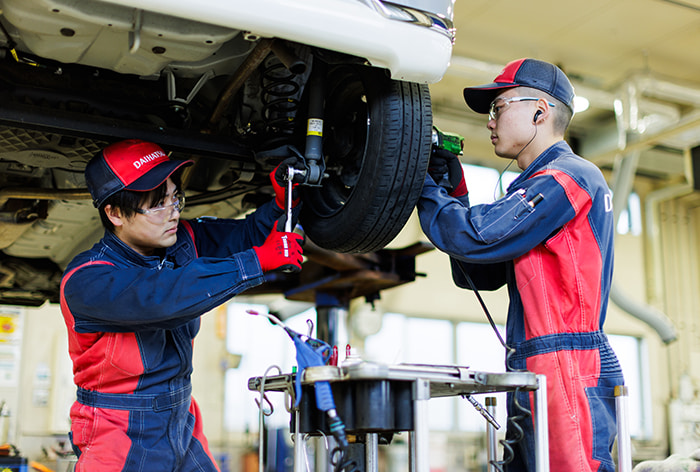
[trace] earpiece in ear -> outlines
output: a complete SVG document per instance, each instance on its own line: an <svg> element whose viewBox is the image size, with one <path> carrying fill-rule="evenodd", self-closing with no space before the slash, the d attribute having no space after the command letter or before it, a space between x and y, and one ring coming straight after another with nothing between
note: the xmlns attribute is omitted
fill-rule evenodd
<svg viewBox="0 0 700 472"><path fill-rule="evenodd" d="M536 123L538 118L542 113L541 109L540 111L539 109L535 114L533 119L533 123Z"/></svg>

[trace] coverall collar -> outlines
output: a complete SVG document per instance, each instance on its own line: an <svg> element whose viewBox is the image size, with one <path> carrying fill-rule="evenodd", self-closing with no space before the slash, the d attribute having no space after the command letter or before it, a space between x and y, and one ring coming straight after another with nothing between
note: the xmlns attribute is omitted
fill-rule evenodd
<svg viewBox="0 0 700 472"><path fill-rule="evenodd" d="M514 180L508 188L508 192L512 188L516 188L520 183L529 178L563 153L573 153L567 141L561 140L552 145L543 152Z"/></svg>
<svg viewBox="0 0 700 472"><path fill-rule="evenodd" d="M116 252L121 257L135 264L150 267L156 267L161 263L161 259L158 255L150 256L145 256L138 253L121 240L113 233L110 231L105 231L103 239L105 245Z"/></svg>

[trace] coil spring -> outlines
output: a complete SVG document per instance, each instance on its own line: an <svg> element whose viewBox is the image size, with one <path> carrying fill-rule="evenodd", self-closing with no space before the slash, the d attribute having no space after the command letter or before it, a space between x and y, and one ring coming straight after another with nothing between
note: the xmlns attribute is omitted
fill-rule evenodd
<svg viewBox="0 0 700 472"><path fill-rule="evenodd" d="M295 124L294 119L299 106L299 100L294 97L300 89L299 84L293 80L298 75L290 71L280 62L271 62L266 65L261 75L261 97L263 105L262 116L265 123L265 133L276 137L275 140L286 140L293 134Z"/></svg>

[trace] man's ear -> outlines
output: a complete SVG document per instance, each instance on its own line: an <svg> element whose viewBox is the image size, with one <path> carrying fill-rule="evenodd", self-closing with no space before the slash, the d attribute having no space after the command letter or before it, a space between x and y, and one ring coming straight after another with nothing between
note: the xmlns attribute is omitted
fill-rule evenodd
<svg viewBox="0 0 700 472"><path fill-rule="evenodd" d="M114 226L115 228L123 225L125 218L120 208L109 205L105 205L104 210L105 214L109 220Z"/></svg>

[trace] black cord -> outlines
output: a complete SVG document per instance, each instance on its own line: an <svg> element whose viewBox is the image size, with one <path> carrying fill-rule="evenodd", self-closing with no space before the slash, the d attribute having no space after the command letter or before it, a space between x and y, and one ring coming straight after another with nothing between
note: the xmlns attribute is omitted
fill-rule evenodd
<svg viewBox="0 0 700 472"><path fill-rule="evenodd" d="M466 280L469 287L472 290L480 304L492 328L499 340L501 344L507 352L507 357L514 353L516 350L507 345L499 331L484 301L470 276L469 275L460 264L456 264L462 274Z"/></svg>
<svg viewBox="0 0 700 472"><path fill-rule="evenodd" d="M503 184L502 179L504 175L516 159L511 159L510 161L500 174L497 182L494 188L493 198L495 200L499 198L505 193L502 188ZM498 191L501 195L497 195Z"/></svg>
<svg viewBox="0 0 700 472"><path fill-rule="evenodd" d="M330 461L333 468L334 472L361 472L361 469L355 460L346 460L345 457L347 454L347 448L339 446L333 449L330 456Z"/></svg>
<svg viewBox="0 0 700 472"><path fill-rule="evenodd" d="M520 155L533 141L537 135L537 125L535 125L535 131L533 135L530 139L510 161L503 171L499 174L499 178L494 189L494 199L497 199L496 192L500 189L502 194L502 178L505 173L512 164L512 163L516 161Z"/></svg>
<svg viewBox="0 0 700 472"><path fill-rule="evenodd" d="M490 464L497 468L500 472L504 472L504 467L515 459L515 453L513 447L521 441L524 437L524 432L519 423L531 417L532 413L529 409L519 403L518 397L521 391L520 387L516 387L513 392L513 397L514 411L518 411L507 419L509 428L512 432L511 437L499 441L504 451L502 461L491 461ZM474 293L478 300L493 330L496 334L500 342L506 351L506 366L509 371L520 372L525 370L519 369L511 366L511 357L516 353L515 349L511 347L506 343L498 330L494 321L474 282L464 268L458 263L457 265L470 288Z"/></svg>

